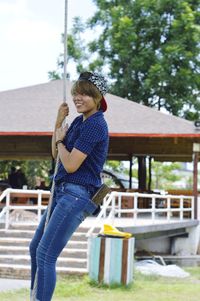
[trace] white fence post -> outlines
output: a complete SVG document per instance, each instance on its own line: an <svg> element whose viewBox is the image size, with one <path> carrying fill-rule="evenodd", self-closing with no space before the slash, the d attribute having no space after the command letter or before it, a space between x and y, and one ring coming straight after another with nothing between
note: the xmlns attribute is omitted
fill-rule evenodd
<svg viewBox="0 0 200 301"><path fill-rule="evenodd" d="M8 230L9 226L9 222L10 208L10 190L8 190L6 197L6 209L7 207L6 214L5 229Z"/></svg>
<svg viewBox="0 0 200 301"><path fill-rule="evenodd" d="M136 221L137 218L138 208L138 195L136 192L134 195L134 211L135 209L133 216L133 217Z"/></svg>
<svg viewBox="0 0 200 301"><path fill-rule="evenodd" d="M119 209L118 214L119 219L121 216L121 211L122 199L120 194L118 197L118 211Z"/></svg>
<svg viewBox="0 0 200 301"><path fill-rule="evenodd" d="M116 201L115 203L116 197L117 196L113 195L112 200L112 202L111 207L112 205L111 212L112 210L111 217L111 223L113 224L114 223L115 213L115 207Z"/></svg>
<svg viewBox="0 0 200 301"><path fill-rule="evenodd" d="M40 221L41 217L41 213L42 199L42 191L39 191L38 194L38 224Z"/></svg>
<svg viewBox="0 0 200 301"><path fill-rule="evenodd" d="M184 205L183 201L183 197L181 195L180 202L180 220L183 220L183 210L184 208L183 203Z"/></svg>
<svg viewBox="0 0 200 301"><path fill-rule="evenodd" d="M152 211L152 218L154 224L155 221L155 212L156 206L155 197L152 197L152 209L151 207Z"/></svg>
<svg viewBox="0 0 200 301"><path fill-rule="evenodd" d="M171 209L170 199L171 198L167 197L167 220L170 221L171 213L170 209Z"/></svg>
<svg viewBox="0 0 200 301"><path fill-rule="evenodd" d="M200 202L199 204L200 200L200 197L198 197L197 200L197 219L200 220ZM191 218L194 219L194 197L192 197L191 203L192 211Z"/></svg>

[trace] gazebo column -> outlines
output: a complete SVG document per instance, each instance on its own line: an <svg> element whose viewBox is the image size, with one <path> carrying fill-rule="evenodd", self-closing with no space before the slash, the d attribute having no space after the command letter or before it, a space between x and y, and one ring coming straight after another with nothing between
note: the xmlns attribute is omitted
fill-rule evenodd
<svg viewBox="0 0 200 301"><path fill-rule="evenodd" d="M152 158L150 155L149 160L149 164L148 173L149 171L148 177L149 175L148 184L148 192L152 191L151 190L152 176Z"/></svg>
<svg viewBox="0 0 200 301"><path fill-rule="evenodd" d="M134 155L130 154L129 161L129 189L132 189L132 170L133 160L133 156Z"/></svg>
<svg viewBox="0 0 200 301"><path fill-rule="evenodd" d="M139 187L138 187L140 191L146 191L146 157L144 156L139 156L138 159L138 173Z"/></svg>
<svg viewBox="0 0 200 301"><path fill-rule="evenodd" d="M193 186L194 204L194 218L196 219L200 218L198 215L198 163L200 148L200 144L197 143L193 143Z"/></svg>

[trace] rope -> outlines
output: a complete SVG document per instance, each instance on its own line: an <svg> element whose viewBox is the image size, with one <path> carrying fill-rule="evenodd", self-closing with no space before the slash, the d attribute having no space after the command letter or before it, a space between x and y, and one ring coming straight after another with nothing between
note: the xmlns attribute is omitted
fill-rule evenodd
<svg viewBox="0 0 200 301"><path fill-rule="evenodd" d="M65 20L64 27L64 61L63 80L63 102L66 102L67 76L67 25L68 5L68 0L65 0L65 13L64 20ZM57 155L56 162L51 190L51 192L48 206L47 210L47 214L45 222L44 231L44 233L46 229L50 218L52 207L54 194L55 186L55 180L54 180L58 170L59 162L59 155ZM38 280L38 268L36 271L33 289L31 297L31 301L36 301L36 297Z"/></svg>
<svg viewBox="0 0 200 301"><path fill-rule="evenodd" d="M64 66L63 83L63 102L66 102L66 92L67 88L66 90L67 74L67 28L68 12L68 0L65 0L65 16L64 21L65 19L64 28Z"/></svg>

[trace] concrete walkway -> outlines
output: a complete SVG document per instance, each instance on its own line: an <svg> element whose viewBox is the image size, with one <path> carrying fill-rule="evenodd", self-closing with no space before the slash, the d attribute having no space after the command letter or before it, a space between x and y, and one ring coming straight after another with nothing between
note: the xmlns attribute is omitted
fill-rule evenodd
<svg viewBox="0 0 200 301"><path fill-rule="evenodd" d="M30 286L30 280L28 280L8 279L0 278L0 292L19 289L25 288L29 288Z"/></svg>

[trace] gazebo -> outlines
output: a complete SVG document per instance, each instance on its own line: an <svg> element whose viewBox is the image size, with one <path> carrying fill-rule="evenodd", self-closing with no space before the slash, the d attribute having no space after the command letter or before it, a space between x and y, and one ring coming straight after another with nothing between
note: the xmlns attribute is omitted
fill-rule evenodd
<svg viewBox="0 0 200 301"><path fill-rule="evenodd" d="M131 165L131 161L134 156L140 158L142 163L142 158L147 156L159 161L171 161L194 162L194 195L197 196L197 172L198 154L200 150L200 132L198 127L195 127L194 123L156 110L134 102L111 94L107 94L108 109L105 114L109 129L110 142L108 159L129 160ZM51 158L51 138L58 107L62 100L63 88L63 84L62 80L55 80L47 83L6 91L0 92L0 102L1 106L0 115L0 159L34 159ZM67 81L67 97L70 110L70 114L66 121L70 124L77 114L73 104L70 92L71 88L71 83Z"/></svg>

